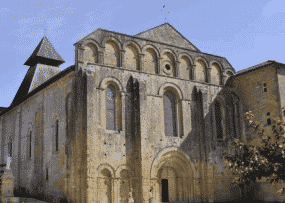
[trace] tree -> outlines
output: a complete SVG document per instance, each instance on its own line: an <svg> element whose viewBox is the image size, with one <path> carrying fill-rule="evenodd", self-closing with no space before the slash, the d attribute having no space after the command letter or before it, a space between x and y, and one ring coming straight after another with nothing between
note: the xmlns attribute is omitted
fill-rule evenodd
<svg viewBox="0 0 285 203"><path fill-rule="evenodd" d="M223 156L226 162L227 166L237 177L234 181L237 183L244 183L248 185L251 181L255 182L263 177L267 182L272 183L280 181L285 181L285 120L278 118L274 118L272 121L272 131L266 132L265 127L256 120L252 111L250 111L245 113L245 120L246 122L252 130L250 133L254 138L254 134L256 135L253 142L244 143L238 139L234 139L232 143L234 147L232 152L223 151ZM285 188L282 188L276 192L278 192L283 194L285 189ZM285 108L283 106L282 111L283 112Z"/></svg>

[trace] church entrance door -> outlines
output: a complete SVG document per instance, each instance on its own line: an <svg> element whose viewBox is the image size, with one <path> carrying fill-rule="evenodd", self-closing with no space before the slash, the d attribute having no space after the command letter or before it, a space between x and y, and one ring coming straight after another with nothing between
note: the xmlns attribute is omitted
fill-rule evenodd
<svg viewBox="0 0 285 203"><path fill-rule="evenodd" d="M169 198L168 187L168 179L162 179L161 182L162 192L162 196L161 194L162 198L162 202L169 202Z"/></svg>

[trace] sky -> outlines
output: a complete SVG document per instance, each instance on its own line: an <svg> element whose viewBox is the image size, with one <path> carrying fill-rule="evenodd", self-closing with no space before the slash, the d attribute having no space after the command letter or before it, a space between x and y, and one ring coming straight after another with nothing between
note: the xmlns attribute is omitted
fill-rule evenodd
<svg viewBox="0 0 285 203"><path fill-rule="evenodd" d="M237 71L272 59L285 64L284 52L285 42L285 0L256 0L252 1L244 0L177 0L173 1L149 0L138 1L134 0L116 0L112 1L84 0L54 0L44 1L38 0L14 1L1 1L0 14L0 50L2 62L0 69L0 107L9 107L29 67L24 64L45 34L53 45L58 53L66 62L59 67L62 70L74 64L75 53L73 44L96 29L101 28L126 34L133 35L162 24L168 22L201 51L207 53L225 57Z"/></svg>

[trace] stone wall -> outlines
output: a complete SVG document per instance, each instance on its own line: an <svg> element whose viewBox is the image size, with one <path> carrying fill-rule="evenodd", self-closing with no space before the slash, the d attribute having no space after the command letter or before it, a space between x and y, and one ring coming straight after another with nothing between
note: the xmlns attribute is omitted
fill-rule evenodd
<svg viewBox="0 0 285 203"><path fill-rule="evenodd" d="M14 183L15 191L24 190L28 193L35 195L42 194L54 196L60 196L64 194L65 184L65 173L65 168L61 162L64 162L65 152L63 158L60 149L57 153L54 146L55 140L54 136L55 120L59 119L59 148L63 149L66 141L66 125L65 100L68 93L72 92L72 73L71 73L31 97L17 107L12 110L1 117L1 162L5 164L5 158L8 154L8 148L9 138L12 138L13 142L12 149L12 157L11 170L15 178ZM40 146L41 150L36 149L36 143L39 137L36 132L36 114L41 110L42 124L42 141L44 145ZM41 183L42 191L39 191L34 187L37 181L35 178L39 171L35 169L35 162L39 160L37 156L40 151L42 155L42 161L39 166L41 170ZM29 156L29 133L32 133L32 141L31 159ZM46 173L48 170L48 180L46 180Z"/></svg>

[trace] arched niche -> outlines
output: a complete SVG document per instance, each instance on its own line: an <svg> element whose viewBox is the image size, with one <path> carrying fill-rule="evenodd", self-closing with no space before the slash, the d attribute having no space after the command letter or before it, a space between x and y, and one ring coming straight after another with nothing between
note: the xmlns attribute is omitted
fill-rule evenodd
<svg viewBox="0 0 285 203"><path fill-rule="evenodd" d="M139 51L137 47L133 43L129 43L129 44L125 46L124 51L124 65L127 69L132 70L139 70Z"/></svg>
<svg viewBox="0 0 285 203"><path fill-rule="evenodd" d="M119 42L115 38L111 37L112 38L108 37L110 38L105 38L102 43L103 46L105 47L104 52L104 65L116 67L119 67L120 65L120 50L121 46Z"/></svg>

